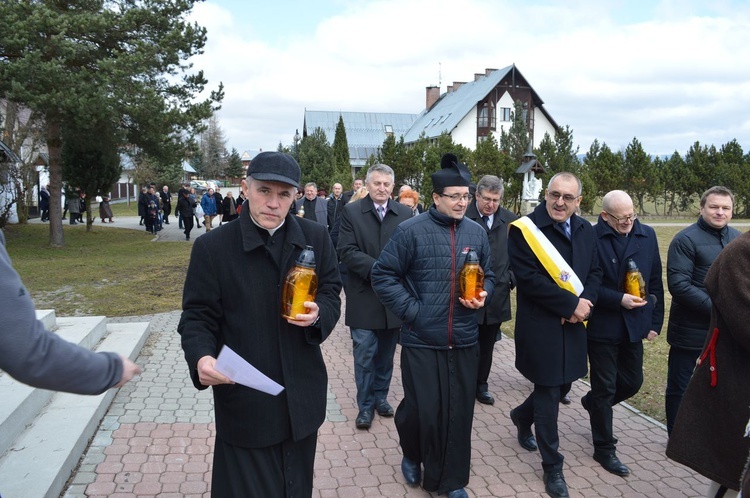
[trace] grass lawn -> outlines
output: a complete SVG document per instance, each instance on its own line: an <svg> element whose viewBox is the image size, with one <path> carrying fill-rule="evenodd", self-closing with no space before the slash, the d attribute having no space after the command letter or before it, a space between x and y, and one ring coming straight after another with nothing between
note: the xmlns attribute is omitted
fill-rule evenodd
<svg viewBox="0 0 750 498"><path fill-rule="evenodd" d="M181 295L191 248L189 244L168 242L152 243L150 235L144 232L119 229L95 225L92 232L65 229L65 247L60 249L48 248L48 227L42 225L6 226L5 233L8 251L16 268L30 292L38 309L54 308L59 315L89 315L128 316L172 311L181 307ZM664 394L667 358L666 327L671 296L665 291L666 318L662 333L654 342L644 344L644 384L639 394L629 402L639 409L657 420L664 421ZM683 226L655 226L664 266L669 242ZM137 204L132 202L129 210L125 204L114 204L115 216L136 215ZM503 324L503 332L512 335L514 325L513 321ZM666 291L666 271L663 272L664 284ZM515 298L511 304L515 309Z"/></svg>
<svg viewBox="0 0 750 498"><path fill-rule="evenodd" d="M34 299L37 309L54 308L60 316L81 315L129 316L172 311L181 307L182 290L192 245L173 242L151 243L152 236L144 231L127 230L95 225L92 231L70 229L64 224L65 246L61 248L49 248L49 229L47 225L10 225L5 228L6 245L14 265Z"/></svg>

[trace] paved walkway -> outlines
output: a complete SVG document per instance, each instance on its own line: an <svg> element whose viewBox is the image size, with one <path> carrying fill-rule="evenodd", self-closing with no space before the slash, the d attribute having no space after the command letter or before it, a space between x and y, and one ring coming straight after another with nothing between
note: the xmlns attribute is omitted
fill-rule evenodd
<svg viewBox="0 0 750 498"><path fill-rule="evenodd" d="M199 392L193 387L187 372L176 331L180 311L152 316L115 318L111 322L151 320L152 334L137 361L145 369L139 378L120 389L63 497L209 497L214 430L211 389ZM327 417L319 433L313 496L322 498L345 497L427 497L431 494L405 485L400 470L401 455L392 418L376 418L370 431L359 431L353 426L357 411L349 329L343 325L344 308L342 318L323 348L329 376ZM570 393L575 403L560 408L561 449L565 456L565 474L572 497L704 497L708 481L665 457L666 433L664 426L622 405L615 407L615 430L619 439L618 454L633 474L624 479L605 472L593 459L588 420L579 400L588 387L579 381ZM494 406L476 405L472 438L472 469L468 492L472 497L545 497L539 453L521 450L507 413L527 396L532 386L514 369L515 343L506 338L496 345L490 383L496 402ZM186 242L175 218L153 240ZM390 401L395 408L403 393L400 381L399 354L397 350ZM112 227L144 230L137 217L117 217ZM191 241L206 232L202 229L193 229Z"/></svg>
<svg viewBox="0 0 750 498"><path fill-rule="evenodd" d="M151 319L152 334L137 361L145 370L138 379L121 388L69 485L64 497L148 497L209 496L214 429L210 389L198 393L189 380L176 331L180 311L145 317L118 318L111 321L139 321ZM431 494L405 485L400 470L401 455L393 419L376 417L370 431L357 430L353 425L357 412L350 340L342 319L323 348L329 376L327 418L320 430L315 468L314 497L427 497ZM632 469L633 475L624 479L608 473L592 460L589 425L579 401L588 388L581 382L573 384L573 404L560 409L561 448L566 457L565 472L572 497L666 497L703 496L707 485L705 479L665 458L666 431L662 425L619 405L615 409L615 429L620 440L619 457ZM544 497L539 453L520 449L507 413L529 393L531 385L514 369L514 342L506 338L496 345L490 384L496 399L495 406L476 405L472 442L472 469L468 492L472 497ZM394 407L402 396L398 350L390 400Z"/></svg>

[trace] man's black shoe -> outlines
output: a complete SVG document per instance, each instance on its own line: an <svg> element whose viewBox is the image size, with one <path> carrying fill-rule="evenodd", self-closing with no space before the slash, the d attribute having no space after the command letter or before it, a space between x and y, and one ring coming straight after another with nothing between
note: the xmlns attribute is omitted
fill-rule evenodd
<svg viewBox="0 0 750 498"><path fill-rule="evenodd" d="M403 474L406 482L409 485L418 485L421 480L421 471L420 464L409 459L405 457L402 458L401 469Z"/></svg>
<svg viewBox="0 0 750 498"><path fill-rule="evenodd" d="M543 479L545 486L545 490L550 497L557 498L569 498L569 495L562 471L553 471L543 473Z"/></svg>
<svg viewBox="0 0 750 498"><path fill-rule="evenodd" d="M510 413L510 417L513 423L517 429L517 437L518 441L522 448L526 449L528 451L536 451L538 447L534 437L529 427L525 430L521 428L520 423L517 419L515 415L515 408Z"/></svg>
<svg viewBox="0 0 750 498"><path fill-rule="evenodd" d="M476 397L477 401L478 401L483 404L489 405L493 405L495 401L491 394L489 392L485 391L477 394Z"/></svg>
<svg viewBox="0 0 750 498"><path fill-rule="evenodd" d="M589 413L590 413L589 398L590 393L588 393L582 397L581 400L582 407Z"/></svg>
<svg viewBox="0 0 750 498"><path fill-rule="evenodd" d="M567 393L566 395L562 396L560 400L560 403L564 405L570 405L572 402L570 397Z"/></svg>
<svg viewBox="0 0 750 498"><path fill-rule="evenodd" d="M165 220L164 223L164 224L168 225L169 223L169 222Z"/></svg>
<svg viewBox="0 0 750 498"><path fill-rule="evenodd" d="M459 489L453 490L448 492L447 494L447 498L468 498L468 495L463 487Z"/></svg>
<svg viewBox="0 0 750 498"><path fill-rule="evenodd" d="M594 453L593 457L595 461L599 463L604 469L613 474L623 477L630 475L630 471L627 466L624 465L615 454L602 454Z"/></svg>
<svg viewBox="0 0 750 498"><path fill-rule="evenodd" d="M355 421L355 424L358 429L370 429L374 415L374 410L366 410L364 411L360 411Z"/></svg>
<svg viewBox="0 0 750 498"><path fill-rule="evenodd" d="M376 402L376 410L378 414L382 417L391 417L394 415L394 411L391 405L385 400L381 400Z"/></svg>

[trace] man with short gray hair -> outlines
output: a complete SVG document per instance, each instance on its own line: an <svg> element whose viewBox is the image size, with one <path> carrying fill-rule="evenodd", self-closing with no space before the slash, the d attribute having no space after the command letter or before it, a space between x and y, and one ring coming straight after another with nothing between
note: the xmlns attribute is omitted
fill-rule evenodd
<svg viewBox="0 0 750 498"><path fill-rule="evenodd" d="M479 365L476 392L476 399L481 403L490 405L494 404L494 399L489 391L488 378L491 369L495 342L501 338L500 327L502 323L511 319L510 292L515 286L515 279L511 270L507 247L509 224L517 218L515 214L501 206L504 192L503 180L493 175L484 175L477 184L475 200L467 208L465 216L480 224L487 232L490 244L492 268L495 275L495 290L493 295L477 313L479 336Z"/></svg>
<svg viewBox="0 0 750 498"><path fill-rule="evenodd" d="M356 202L348 203L342 209L337 247L339 258L347 268L348 274L346 287L347 305L345 324L350 327L353 346L355 380L357 388L357 403L359 411L355 424L358 429L370 429L375 411L382 417L391 417L395 412L387 400L393 369L393 361L401 320L383 305L372 289L370 275L373 265L398 225L413 216L409 208L390 199L394 184L394 172L388 165L376 164L369 168L366 178L368 195Z"/></svg>
<svg viewBox="0 0 750 498"><path fill-rule="evenodd" d="M315 182L308 182L304 187L304 194L303 198L296 200L296 210L298 214L302 208L304 211L304 218L316 221L324 226L328 227L328 217L327 202L325 198L318 197L318 188Z"/></svg>

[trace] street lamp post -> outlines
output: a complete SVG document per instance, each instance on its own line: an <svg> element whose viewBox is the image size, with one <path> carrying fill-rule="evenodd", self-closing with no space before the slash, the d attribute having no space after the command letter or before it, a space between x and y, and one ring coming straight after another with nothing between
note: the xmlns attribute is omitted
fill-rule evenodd
<svg viewBox="0 0 750 498"><path fill-rule="evenodd" d="M299 161L299 154L298 145L301 139L301 137L298 131L298 129L295 130L295 135L293 136L294 144L294 152L295 160Z"/></svg>

